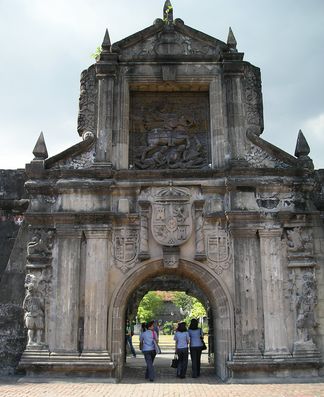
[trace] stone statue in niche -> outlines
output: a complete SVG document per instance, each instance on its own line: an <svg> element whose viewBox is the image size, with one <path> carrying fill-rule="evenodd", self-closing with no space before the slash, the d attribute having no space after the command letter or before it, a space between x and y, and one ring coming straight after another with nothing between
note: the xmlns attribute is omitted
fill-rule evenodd
<svg viewBox="0 0 324 397"><path fill-rule="evenodd" d="M131 165L137 169L170 169L203 168L208 167L207 133L208 129L208 103L204 93L161 93L140 95L144 93L133 94L131 109L130 159ZM196 99L195 94L199 94Z"/></svg>
<svg viewBox="0 0 324 397"><path fill-rule="evenodd" d="M26 295L23 304L23 308L25 311L25 323L28 330L28 339L27 346L31 347L39 347L44 345L43 341L44 335L44 298L41 293L39 289L40 280L36 276L31 274L27 274L25 281Z"/></svg>

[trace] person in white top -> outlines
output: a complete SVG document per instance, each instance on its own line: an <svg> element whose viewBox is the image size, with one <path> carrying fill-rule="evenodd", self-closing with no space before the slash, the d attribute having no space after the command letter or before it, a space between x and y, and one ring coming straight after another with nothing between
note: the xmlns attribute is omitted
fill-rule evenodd
<svg viewBox="0 0 324 397"><path fill-rule="evenodd" d="M188 344L190 340L189 335L187 331L186 324L185 322L178 323L178 327L174 336L174 339L176 343L175 349L178 356L177 376L181 378L185 378L187 369L188 361Z"/></svg>

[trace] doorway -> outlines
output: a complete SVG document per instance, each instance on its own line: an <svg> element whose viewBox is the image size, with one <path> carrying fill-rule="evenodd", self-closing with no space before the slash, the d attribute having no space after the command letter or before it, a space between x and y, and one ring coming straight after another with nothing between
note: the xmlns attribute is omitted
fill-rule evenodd
<svg viewBox="0 0 324 397"><path fill-rule="evenodd" d="M131 272L121 285L116 288L109 313L109 331L111 344L110 348L112 358L116 366L116 378L122 378L125 366L125 322L127 311L132 304L136 308L136 301L148 291L152 289L151 285L160 285L164 282L168 290L172 290L171 285L177 286L182 285L181 290L193 287L193 293L208 303L208 308L212 334L209 339L212 349L212 361L214 374L224 381L232 375L226 365L233 352L234 345L233 318L233 307L232 300L222 280L208 269L201 262L181 260L177 269L169 269L165 268L162 260L142 262Z"/></svg>

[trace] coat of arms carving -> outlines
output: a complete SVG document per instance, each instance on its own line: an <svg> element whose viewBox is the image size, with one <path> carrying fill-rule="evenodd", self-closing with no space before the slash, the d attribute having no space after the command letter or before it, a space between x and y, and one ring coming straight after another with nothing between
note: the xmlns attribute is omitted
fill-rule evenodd
<svg viewBox="0 0 324 397"><path fill-rule="evenodd" d="M124 273L135 264L137 258L139 243L139 234L137 229L131 228L121 227L123 228L117 228L114 232L114 255L116 262L117 267L121 269Z"/></svg>
<svg viewBox="0 0 324 397"><path fill-rule="evenodd" d="M181 189L170 186L169 188L161 189L157 194L152 205L152 222L151 224L153 236L158 243L165 246L178 246L186 242L190 238L192 231L192 220L190 196L189 192L185 189Z"/></svg>
<svg viewBox="0 0 324 397"><path fill-rule="evenodd" d="M216 271L217 274L221 274L223 270L228 268L230 263L231 257L231 248L229 236L227 230L225 230L218 228L215 232L207 236L207 255L209 262L209 266Z"/></svg>

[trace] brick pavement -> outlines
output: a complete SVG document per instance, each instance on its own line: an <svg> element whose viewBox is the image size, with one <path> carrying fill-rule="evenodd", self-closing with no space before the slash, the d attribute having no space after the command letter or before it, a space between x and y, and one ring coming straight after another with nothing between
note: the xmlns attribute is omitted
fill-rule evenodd
<svg viewBox="0 0 324 397"><path fill-rule="evenodd" d="M200 397L324 397L324 383L298 384L282 384L232 385L212 383L206 383L203 378L198 380L189 378L181 381L175 381L159 380L158 377L154 383L147 382L135 378L133 382L122 382L118 384L96 383L88 383L86 380L78 383L72 383L68 381L48 381L44 380L44 383L27 383L22 379L15 382L2 381L0 385L0 397L56 397L60 396L69 397L90 397L97 396L104 397L108 396L117 397L146 397L150 395L157 397L176 397L180 396L191 397L199 396Z"/></svg>
<svg viewBox="0 0 324 397"><path fill-rule="evenodd" d="M155 365L156 371L156 380L152 382L144 380L144 358L140 355L135 359L128 357L123 381L117 384L105 382L99 379L49 379L43 378L33 379L21 377L14 377L0 378L0 397L7 397L109 397L146 397L151 395L155 397L254 397L324 397L324 383L296 383L274 384L225 384L215 377L212 368L208 366L207 359L203 356L202 374L200 378L194 379L190 378L190 363L188 368L187 379L176 378L174 369L169 366L173 354L164 354L157 357Z"/></svg>

